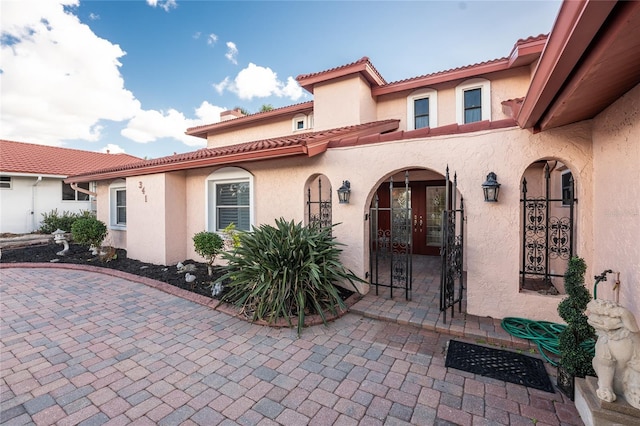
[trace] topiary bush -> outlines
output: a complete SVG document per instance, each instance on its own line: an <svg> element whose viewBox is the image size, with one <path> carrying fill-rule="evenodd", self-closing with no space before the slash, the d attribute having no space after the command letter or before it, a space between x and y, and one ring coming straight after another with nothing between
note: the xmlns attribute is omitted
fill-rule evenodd
<svg viewBox="0 0 640 426"><path fill-rule="evenodd" d="M228 262L224 269L224 274L213 285L224 283L226 292L221 300L231 303L238 307L254 321L262 320L272 324L283 317L292 327L292 317L297 316L297 330L299 335L304 326L305 314L319 314L326 325L325 310L337 315L337 308L346 309L334 283L349 281L357 292L354 281L362 281L350 271L346 270L339 259L340 252L339 245L331 235L331 228L318 229L304 226L300 223L289 222L281 218L276 221L276 226L262 225L250 232L239 233L240 243L234 251L221 254Z"/></svg>
<svg viewBox="0 0 640 426"><path fill-rule="evenodd" d="M224 245L224 242L221 236L216 233L203 231L194 235L193 239L195 251L207 261L208 273L209 277L213 275L212 267L216 257L221 251Z"/></svg>
<svg viewBox="0 0 640 426"><path fill-rule="evenodd" d="M596 335L592 326L588 324L585 313L586 307L591 297L584 284L584 277L586 266L584 260L578 257L574 257L569 260L568 268L564 276L565 288L568 297L562 300L558 307L558 313L567 322L567 327L560 333L559 338L560 363L572 376L584 378L586 375L595 376L592 364L594 343Z"/></svg>
<svg viewBox="0 0 640 426"><path fill-rule="evenodd" d="M99 249L107 234L107 227L103 222L92 216L84 216L86 217L81 217L74 221L71 227L72 236L74 241L79 244Z"/></svg>

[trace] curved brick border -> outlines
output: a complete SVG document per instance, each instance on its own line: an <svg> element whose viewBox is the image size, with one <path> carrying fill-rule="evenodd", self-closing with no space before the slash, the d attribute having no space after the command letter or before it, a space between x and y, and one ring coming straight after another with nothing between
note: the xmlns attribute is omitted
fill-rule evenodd
<svg viewBox="0 0 640 426"><path fill-rule="evenodd" d="M106 268L90 265L82 265L70 263L0 263L0 269L11 268L35 268L66 269L93 272L120 278L145 285L175 296L206 306L212 309L244 320L258 325L282 328L291 328L288 322L281 318L275 323L269 323L265 321L249 321L246 316L241 313L240 310L227 303L223 303L217 300L176 287L167 283L110 268ZM347 310L336 309L337 315L330 312L325 313L326 322L332 321L346 314L351 306L353 306L362 296L354 292L345 302ZM316 314L305 316L305 327L323 324L321 316ZM291 317L292 324L297 324L297 317Z"/></svg>

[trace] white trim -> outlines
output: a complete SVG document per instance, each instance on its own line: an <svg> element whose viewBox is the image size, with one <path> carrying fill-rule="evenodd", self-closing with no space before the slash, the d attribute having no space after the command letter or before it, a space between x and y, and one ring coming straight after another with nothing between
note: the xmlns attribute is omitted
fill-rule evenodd
<svg viewBox="0 0 640 426"><path fill-rule="evenodd" d="M116 199L117 200L116 192L124 190L126 192L126 180L120 179L113 182L109 185L109 228L112 229L122 230L126 230L126 223L122 224L116 223L117 213Z"/></svg>
<svg viewBox="0 0 640 426"><path fill-rule="evenodd" d="M249 182L249 211L250 217L249 224L250 228L255 225L254 210L254 179L251 173L241 168L235 167L224 167L210 174L205 180L204 191L205 189L205 227L208 232L221 232L215 228L216 220L216 209L215 190L213 193L213 200L211 196L210 188L220 183L245 182Z"/></svg>
<svg viewBox="0 0 640 426"><path fill-rule="evenodd" d="M456 104L456 120L457 124L464 124L464 92L468 90L481 89L481 121L491 120L491 84L489 80L478 78L466 81L455 88Z"/></svg>
<svg viewBox="0 0 640 426"><path fill-rule="evenodd" d="M438 104L437 97L437 91L432 89L420 89L411 93L407 98L407 130L415 130L415 112L414 105L416 100L428 98L429 100L429 127L433 128L438 126L437 113Z"/></svg>

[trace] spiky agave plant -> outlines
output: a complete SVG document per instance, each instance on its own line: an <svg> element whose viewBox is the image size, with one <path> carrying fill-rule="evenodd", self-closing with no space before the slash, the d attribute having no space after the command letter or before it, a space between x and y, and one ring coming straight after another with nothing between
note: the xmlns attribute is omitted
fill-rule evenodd
<svg viewBox="0 0 640 426"><path fill-rule="evenodd" d="M224 268L224 274L215 283L224 283L226 292L221 299L240 308L255 321L262 320L272 324L282 317L293 327L292 318L297 316L297 331L299 336L304 326L305 315L318 313L326 325L325 311L337 314L337 309L347 309L334 283L341 282L350 282L357 293L355 282L362 280L345 268L339 259L340 252L339 245L332 236L331 228L317 229L280 218L276 221L275 226L265 225L254 227L253 231L239 234L240 243L235 251L221 254L228 262Z"/></svg>

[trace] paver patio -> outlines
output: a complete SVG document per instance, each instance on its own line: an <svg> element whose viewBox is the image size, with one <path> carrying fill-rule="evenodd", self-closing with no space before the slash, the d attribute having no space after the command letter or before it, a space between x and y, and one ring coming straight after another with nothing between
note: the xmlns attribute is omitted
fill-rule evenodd
<svg viewBox="0 0 640 426"><path fill-rule="evenodd" d="M0 272L1 344L1 424L6 425L197 424L288 425L361 424L474 425L497 424L524 425L583 425L572 402L559 393L548 393L444 367L444 347L451 337L434 330L387 322L350 313L326 326L309 327L299 339L293 330L257 326L202 305L129 280L93 272L61 269L1 268Z"/></svg>

